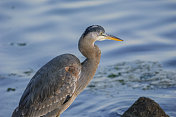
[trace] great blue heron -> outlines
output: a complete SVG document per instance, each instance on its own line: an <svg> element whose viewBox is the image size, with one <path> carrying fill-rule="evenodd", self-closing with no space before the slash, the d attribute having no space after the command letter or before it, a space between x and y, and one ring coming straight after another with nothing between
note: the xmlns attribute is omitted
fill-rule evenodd
<svg viewBox="0 0 176 117"><path fill-rule="evenodd" d="M100 61L101 53L100 49L95 45L95 41L101 41L107 39L109 40L124 41L116 37L106 34L104 28L98 25L92 25L87 28L80 38L78 46L80 51L86 58L85 62L80 63L79 59L75 56L71 54L64 54L56 57L50 61L37 71L37 72L30 81L25 90L20 100L19 105L13 112L12 117L41 117L39 116L48 117L54 117L58 116L66 110L72 103L75 99L83 90L87 86L94 75Z"/></svg>

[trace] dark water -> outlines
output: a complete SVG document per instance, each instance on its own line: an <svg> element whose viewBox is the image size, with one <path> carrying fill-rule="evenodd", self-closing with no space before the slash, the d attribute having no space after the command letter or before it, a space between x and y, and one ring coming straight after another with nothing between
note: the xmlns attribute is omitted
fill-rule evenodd
<svg viewBox="0 0 176 117"><path fill-rule="evenodd" d="M102 51L100 67L104 67L124 61L132 61L137 59L144 61L159 61L165 69L175 71L176 67L176 1L172 0L132 0L111 0L79 1L39 0L38 1L32 0L28 1L20 0L0 0L0 73L0 77L25 77L29 78L43 65L54 57L64 53L72 53L82 60L85 58L78 52L77 43L81 34L82 34L86 27L93 24L97 24L101 25L105 28L107 33L115 35L126 41L123 42L105 41L96 43ZM163 87L158 87L148 90L139 89L126 85L125 86L119 85L101 89L89 88L79 96L75 102L63 115L65 117L73 116L78 117L112 117L121 114L140 96L147 96L155 99L165 110L170 116L176 116L176 105L172 105L176 98L175 83L174 85ZM5 97L1 96L2 100L9 99L8 101L3 101L3 105L9 105L0 109L0 113L4 112L2 116L6 117L10 115L10 113L17 104L17 100L10 101L10 95L15 95L18 100L28 81L17 80L18 78L15 80L0 81L4 84L1 88L1 93L7 93ZM15 87L18 94L14 92L12 94L6 91L6 87ZM17 87L17 82L22 83L21 87ZM112 91L116 88L115 92ZM110 83L111 81L106 82Z"/></svg>

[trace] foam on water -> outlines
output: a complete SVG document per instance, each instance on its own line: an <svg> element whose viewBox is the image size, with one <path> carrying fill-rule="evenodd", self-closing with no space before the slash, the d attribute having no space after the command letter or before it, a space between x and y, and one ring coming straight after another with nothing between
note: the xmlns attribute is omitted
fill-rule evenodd
<svg viewBox="0 0 176 117"><path fill-rule="evenodd" d="M99 73L99 74L102 79L102 76L100 74L105 74L106 78L103 78L109 82L125 85L127 85L130 87L135 88L150 89L161 88L165 88L176 87L176 72L164 70L161 64L157 62L148 61L144 61L136 60L138 61L124 62L111 66L100 72ZM102 80L97 80L97 82L104 82L104 80L100 79ZM101 87L104 87L105 84L100 84ZM93 82L91 83L96 83L96 80Z"/></svg>

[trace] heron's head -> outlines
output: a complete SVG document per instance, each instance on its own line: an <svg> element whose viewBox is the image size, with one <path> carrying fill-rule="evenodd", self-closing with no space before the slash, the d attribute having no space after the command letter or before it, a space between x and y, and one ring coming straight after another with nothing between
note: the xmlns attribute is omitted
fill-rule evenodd
<svg viewBox="0 0 176 117"><path fill-rule="evenodd" d="M85 57L89 58L98 57L99 59L96 60L99 60L100 59L100 54L101 56L100 52L101 54L100 49L93 43L96 41L111 40L120 41L124 41L122 40L121 39L111 35L105 33L105 31L103 27L98 25L91 25L93 26L89 26L82 35L79 41L78 46L80 51Z"/></svg>
<svg viewBox="0 0 176 117"><path fill-rule="evenodd" d="M110 35L106 33L105 32L104 28L102 26L96 25L91 25L93 26L89 26L85 31L82 36L82 38L84 38L92 40L95 42L96 41L111 40L119 41L123 41L123 40L117 37Z"/></svg>

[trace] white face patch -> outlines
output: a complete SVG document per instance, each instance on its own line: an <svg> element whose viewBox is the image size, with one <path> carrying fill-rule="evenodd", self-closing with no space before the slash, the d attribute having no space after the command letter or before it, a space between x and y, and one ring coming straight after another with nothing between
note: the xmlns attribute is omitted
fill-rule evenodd
<svg viewBox="0 0 176 117"><path fill-rule="evenodd" d="M101 41L105 40L105 36L97 36L99 37L95 40L100 41Z"/></svg>

